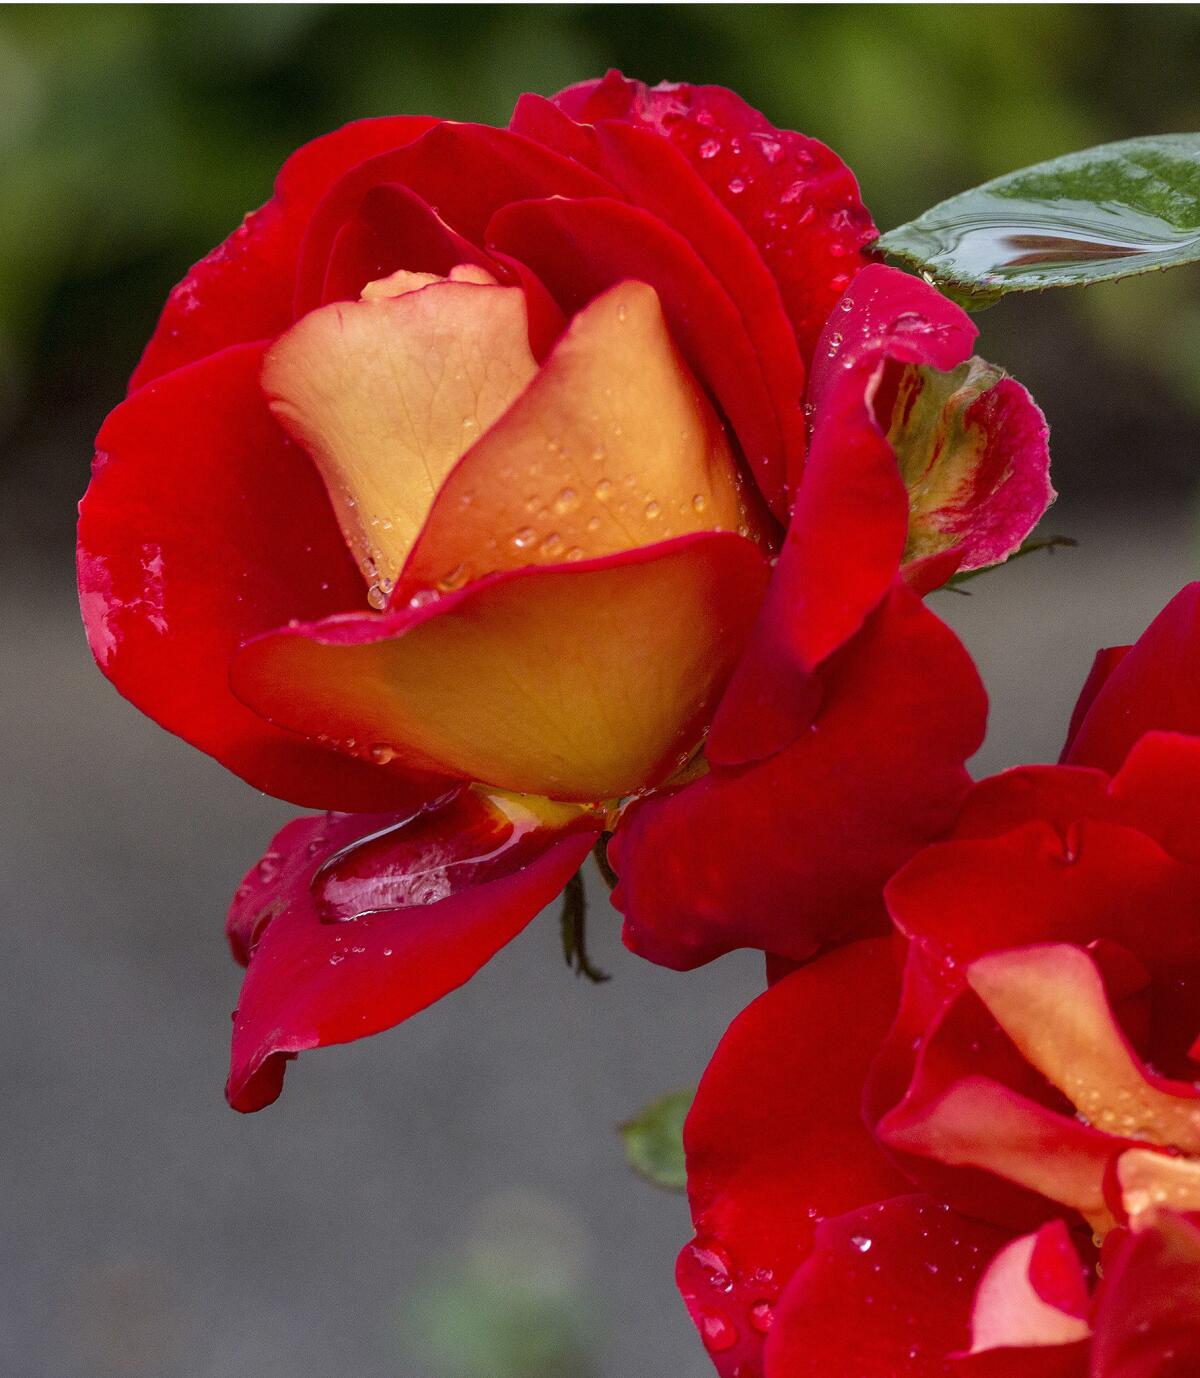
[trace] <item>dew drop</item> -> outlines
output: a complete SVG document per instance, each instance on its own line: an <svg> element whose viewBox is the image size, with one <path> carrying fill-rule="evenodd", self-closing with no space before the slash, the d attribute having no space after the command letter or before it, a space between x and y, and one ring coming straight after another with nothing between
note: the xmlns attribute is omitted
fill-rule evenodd
<svg viewBox="0 0 1200 1378"><path fill-rule="evenodd" d="M601 523L598 515L594 515L587 520L586 527L587 531L594 532L599 529Z"/></svg>
<svg viewBox="0 0 1200 1378"><path fill-rule="evenodd" d="M851 1237L850 1242L853 1248L862 1253L866 1253L872 1248L872 1240L868 1237L856 1235Z"/></svg>
<svg viewBox="0 0 1200 1378"><path fill-rule="evenodd" d="M717 155L721 149L721 144L719 140L715 139L706 139L699 146L698 152L700 157L705 160L709 160Z"/></svg>
<svg viewBox="0 0 1200 1378"><path fill-rule="evenodd" d="M703 494L697 494L693 496L691 504L694 510L698 513L704 512L706 504L706 500Z"/></svg>
<svg viewBox="0 0 1200 1378"><path fill-rule="evenodd" d="M795 181L788 186L781 195L780 199L782 203L793 204L800 201L805 195L807 188L807 183L803 181Z"/></svg>
<svg viewBox="0 0 1200 1378"><path fill-rule="evenodd" d="M645 504L645 515L648 520L653 520L657 518L661 511L661 505L656 501L652 499Z"/></svg>
<svg viewBox="0 0 1200 1378"><path fill-rule="evenodd" d="M576 546L571 548L566 552L565 559L570 562L576 562L583 558L584 552L581 547Z"/></svg>
<svg viewBox="0 0 1200 1378"><path fill-rule="evenodd" d="M559 515L566 515L577 510L580 504L580 499L576 490L566 486L560 491L553 504L554 511Z"/></svg>
<svg viewBox="0 0 1200 1378"><path fill-rule="evenodd" d="M564 545L563 539L559 533L551 532L542 540L540 548L545 555L555 557L562 552Z"/></svg>
<svg viewBox="0 0 1200 1378"><path fill-rule="evenodd" d="M762 1300L752 1306L750 1312L750 1323L754 1330L761 1334L765 1334L771 1327L774 1317L771 1305L768 1301Z"/></svg>
<svg viewBox="0 0 1200 1378"><path fill-rule="evenodd" d="M460 563L444 575L438 582L438 588L446 593L461 588L466 581L466 566Z"/></svg>
<svg viewBox="0 0 1200 1378"><path fill-rule="evenodd" d="M721 1353L733 1347L739 1338L736 1326L725 1317L713 1313L702 1318L700 1328L703 1341L707 1349L713 1353Z"/></svg>
<svg viewBox="0 0 1200 1378"><path fill-rule="evenodd" d="M606 478L601 478L595 486L594 493L596 498L601 501L607 501L612 494L613 486L612 481Z"/></svg>
<svg viewBox="0 0 1200 1378"><path fill-rule="evenodd" d="M372 760L378 764L385 765L394 760L397 752L390 746L382 743L373 745L369 749L369 754Z"/></svg>
<svg viewBox="0 0 1200 1378"><path fill-rule="evenodd" d="M735 177L728 184L728 190L733 195L740 195L745 189L746 184L744 179Z"/></svg>
<svg viewBox="0 0 1200 1378"><path fill-rule="evenodd" d="M530 527L526 526L517 530L512 539L514 545L521 549L528 548L534 541L536 537L536 532Z"/></svg>
<svg viewBox="0 0 1200 1378"><path fill-rule="evenodd" d="M367 601L374 610L383 612L387 608L389 595L384 586L384 580L372 584L367 593Z"/></svg>

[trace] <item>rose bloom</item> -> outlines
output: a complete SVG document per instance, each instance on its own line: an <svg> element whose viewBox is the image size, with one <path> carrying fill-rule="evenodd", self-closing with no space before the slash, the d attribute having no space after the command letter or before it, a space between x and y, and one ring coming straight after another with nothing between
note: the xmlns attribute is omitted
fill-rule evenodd
<svg viewBox="0 0 1200 1378"><path fill-rule="evenodd" d="M105 674L139 707L262 790L324 813L289 825L237 894L229 922L235 954L250 966L235 1023L230 1101L251 1110L279 1094L285 1057L387 1028L462 982L559 892L600 838L611 833L628 946L657 961L683 968L747 944L800 960L827 942L883 928L882 881L950 822L969 783L962 764L982 736L985 701L970 659L919 598L953 574L1005 559L1050 502L1045 421L1020 386L971 354L975 331L965 314L922 282L868 260L875 231L848 168L820 142L779 129L722 88L639 84L613 73L547 99L522 96L507 130L404 116L353 123L302 148L284 165L272 197L174 289L123 402L105 422L80 520L79 585L90 645Z"/></svg>
<svg viewBox="0 0 1200 1378"><path fill-rule="evenodd" d="M685 1130L695 1239L681 1254L678 1280L723 1378L900 1378L1193 1378L1200 1370L1200 852L1194 825L1200 794L1200 583L1178 594L1134 647L1101 652L1080 700L1060 765L1017 768L975 786L950 837L919 853L887 887L888 904L904 942L903 980L889 939L856 942L783 978L733 1023L706 1073Z"/></svg>

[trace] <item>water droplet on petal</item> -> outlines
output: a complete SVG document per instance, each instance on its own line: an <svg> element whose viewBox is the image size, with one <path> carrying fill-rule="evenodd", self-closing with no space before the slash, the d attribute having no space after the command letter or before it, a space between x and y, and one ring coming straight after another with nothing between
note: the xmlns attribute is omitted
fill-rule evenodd
<svg viewBox="0 0 1200 1378"><path fill-rule="evenodd" d="M765 1334L771 1327L774 1317L772 1306L768 1301L762 1300L752 1306L750 1312L750 1324L759 1333Z"/></svg>
<svg viewBox="0 0 1200 1378"><path fill-rule="evenodd" d="M703 1341L709 1352L718 1353L726 1351L735 1345L739 1338L736 1326L724 1316L713 1314L702 1317L700 1327Z"/></svg>
<svg viewBox="0 0 1200 1378"><path fill-rule="evenodd" d="M580 499L576 490L566 486L559 493L553 504L554 511L559 515L566 515L576 510L580 504Z"/></svg>
<svg viewBox="0 0 1200 1378"><path fill-rule="evenodd" d="M597 499L601 501L606 501L611 495L613 488L612 481L606 478L601 478L595 486L594 492Z"/></svg>
<svg viewBox="0 0 1200 1378"><path fill-rule="evenodd" d="M731 194L736 195L740 195L745 189L746 184L743 178L734 177L728 184L728 189Z"/></svg>
<svg viewBox="0 0 1200 1378"><path fill-rule="evenodd" d="M528 548L534 541L536 537L536 533L533 528L526 526L517 530L513 537L513 544L522 549Z"/></svg>
<svg viewBox="0 0 1200 1378"><path fill-rule="evenodd" d="M861 1253L866 1253L871 1249L873 1241L868 1237L856 1235L851 1237L850 1242L852 1246Z"/></svg>
<svg viewBox="0 0 1200 1378"><path fill-rule="evenodd" d="M718 154L721 149L721 144L719 140L715 139L706 139L699 146L698 152L700 157L705 160L709 160Z"/></svg>
<svg viewBox="0 0 1200 1378"><path fill-rule="evenodd" d="M656 501L652 499L646 503L645 509L645 515L647 519L652 520L656 519L659 515L661 511L661 505Z"/></svg>
<svg viewBox="0 0 1200 1378"><path fill-rule="evenodd" d="M706 500L703 494L695 494L692 499L692 507L698 513L703 512L706 505Z"/></svg>

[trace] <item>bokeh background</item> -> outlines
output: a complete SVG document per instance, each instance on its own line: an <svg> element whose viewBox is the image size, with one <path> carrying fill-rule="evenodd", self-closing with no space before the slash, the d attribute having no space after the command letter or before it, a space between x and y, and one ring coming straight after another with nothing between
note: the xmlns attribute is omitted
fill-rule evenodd
<svg viewBox="0 0 1200 1378"><path fill-rule="evenodd" d="M684 978L640 964L620 949L616 919L596 894L592 941L615 979L599 989L572 980L548 914L464 990L388 1037L302 1058L279 1105L247 1120L224 1109L220 1090L238 974L223 949L220 924L229 891L289 810L254 793L123 705L92 668L77 620L71 568L74 504L85 485L91 437L125 380L171 283L268 193L275 168L297 143L355 116L407 110L502 123L521 89L548 92L615 64L651 82L666 77L731 84L778 122L823 137L849 160L883 229L986 177L1081 146L1150 132L1200 129L1200 9L1182 6L493 6L253 6L0 8L0 590L6 639L0 666L0 887L6 910L0 1043L0 1372L30 1378L696 1378L709 1371L671 1286L673 1254L688 1234L684 1204L629 1177L612 1127L661 1090L694 1082L723 1027L759 985L758 962L741 955ZM977 656L993 697L992 733L978 769L1053 757L1094 647L1130 639L1196 567L1193 513L1200 451L1200 271L1184 270L1080 293L1010 301L981 316L982 351L1029 384L1050 418L1060 499L1047 528L1080 539L1079 549L1023 561L936 602Z"/></svg>

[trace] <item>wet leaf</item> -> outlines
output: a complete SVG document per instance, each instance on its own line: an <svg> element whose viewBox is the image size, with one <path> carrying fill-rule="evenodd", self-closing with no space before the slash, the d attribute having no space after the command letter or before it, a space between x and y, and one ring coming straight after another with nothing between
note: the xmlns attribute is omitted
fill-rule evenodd
<svg viewBox="0 0 1200 1378"><path fill-rule="evenodd" d="M694 1090L689 1088L668 1093L650 1103L635 1117L619 1126L624 1145L627 1160L636 1173L654 1185L673 1191L683 1191L686 1185L686 1172L682 1136L683 1124L694 1098Z"/></svg>
<svg viewBox="0 0 1200 1378"><path fill-rule="evenodd" d="M1010 173L943 202L879 239L876 246L925 276L967 306L985 306L1010 293L1089 284L1200 261L1200 133L1159 135L1104 145Z"/></svg>

